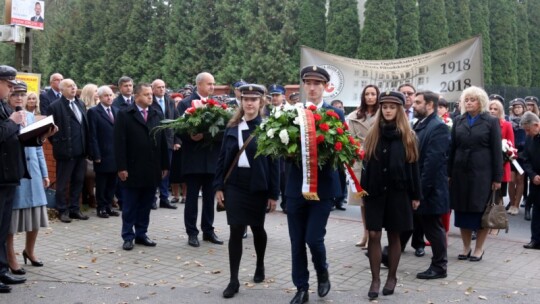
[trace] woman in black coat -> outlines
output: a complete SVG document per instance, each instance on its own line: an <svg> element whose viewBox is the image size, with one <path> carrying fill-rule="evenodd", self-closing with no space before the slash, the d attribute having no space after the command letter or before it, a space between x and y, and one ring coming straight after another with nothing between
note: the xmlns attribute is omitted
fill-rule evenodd
<svg viewBox="0 0 540 304"><path fill-rule="evenodd" d="M255 129L262 121L260 114L264 106L264 95L266 90L263 86L251 84L239 87L242 94L241 101L241 106L229 123L225 131L222 145L218 160L214 186L218 204L226 207L227 221L230 227L229 251L230 273L230 281L222 296L229 299L237 293L240 285L238 275L242 252L242 239L245 229L249 225L253 233L257 262L253 281L258 284L265 279L264 267L264 258L267 241L267 236L264 226L265 217L267 210L271 212L275 210L279 192L279 161L273 161L268 157L254 157L257 149L257 143L255 138L248 143L245 150L235 164L236 158L241 148ZM227 178L227 173L232 166L232 171Z"/></svg>
<svg viewBox="0 0 540 304"><path fill-rule="evenodd" d="M484 244L489 230L481 227L481 218L493 190L500 189L503 172L501 130L498 119L492 116L487 112L488 96L484 90L473 86L464 90L460 98L461 102L462 115L455 120L452 130L451 142L448 165L448 175L450 182L450 193L451 207L455 212L455 226L460 228L463 245L462 253L458 255L458 259L476 262L482 259L484 252ZM477 231L476 245L473 252L471 248L472 231Z"/></svg>
<svg viewBox="0 0 540 304"><path fill-rule="evenodd" d="M388 264L389 270L387 280L383 289L383 295L393 294L397 281L397 269L401 253L400 232L413 230L413 210L419 207L421 196L420 176L417 163L419 155L415 136L411 129L403 108L405 97L401 92L384 92L379 96L380 110L376 113L375 121L365 140L365 160L361 183L368 194L365 198L366 226L369 233L368 254L372 276L372 281L368 294L369 300L377 298L380 286L381 242L382 228L386 229L389 243L388 250Z"/></svg>

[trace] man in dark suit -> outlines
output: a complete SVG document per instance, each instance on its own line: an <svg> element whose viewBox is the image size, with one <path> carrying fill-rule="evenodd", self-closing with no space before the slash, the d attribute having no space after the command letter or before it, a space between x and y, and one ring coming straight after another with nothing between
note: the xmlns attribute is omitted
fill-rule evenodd
<svg viewBox="0 0 540 304"><path fill-rule="evenodd" d="M11 288L4 284L20 284L27 280L23 277L14 277L9 274L9 266L7 258L7 253L6 240L8 235L11 222L12 209L15 190L23 177L30 178L27 168L23 146L40 146L47 137L53 134L57 129L52 130L46 134L32 139L25 142L20 142L18 136L20 128L26 124L26 115L24 110L14 112L4 101L13 90L13 88L17 83L15 79L17 72L12 66L0 65L0 167L3 173L0 176L0 293L7 293L11 291Z"/></svg>
<svg viewBox="0 0 540 304"><path fill-rule="evenodd" d="M419 121L413 126L418 138L419 158L418 163L421 176L421 182L423 197L416 212L418 221L427 239L431 244L433 255L430 267L425 271L417 274L418 279L430 279L445 278L447 274L447 248L446 233L442 221L442 215L449 212L449 197L447 167L448 153L450 142L450 130L437 116L439 94L429 91L417 92L413 105L415 118Z"/></svg>
<svg viewBox="0 0 540 304"><path fill-rule="evenodd" d="M134 91L135 95L135 102L124 111L119 111L114 125L114 140L115 158L119 177L123 192L124 202L122 209L122 236L124 250L132 250L134 246L133 242L146 246L157 246L147 235L152 202L155 197L155 191L161 179L168 174L169 164L167 150L167 145L164 133L152 134L152 129L160 124L163 117L161 112L150 106L152 102L152 90L150 84L143 83L136 86Z"/></svg>
<svg viewBox="0 0 540 304"><path fill-rule="evenodd" d="M124 110L128 108L134 101L132 96L133 92L133 81L130 77L126 76L122 76L118 81L118 87L120 94L115 98L113 102L113 106L120 110Z"/></svg>
<svg viewBox="0 0 540 304"><path fill-rule="evenodd" d="M64 79L61 73L55 73L50 76L49 84L51 88L41 93L40 96L39 106L41 115L50 115L48 109L50 104L61 97L59 86L60 82Z"/></svg>
<svg viewBox="0 0 540 304"><path fill-rule="evenodd" d="M89 140L89 154L94 164L93 168L96 175L97 216L101 218L107 218L110 216L120 216L117 211L112 210L112 203L116 189L117 179L117 170L114 152L114 138L113 134L115 117L117 116L118 109L112 107L113 93L109 86L100 86L97 91L100 101L98 105L88 110Z"/></svg>
<svg viewBox="0 0 540 304"><path fill-rule="evenodd" d="M88 137L88 127L86 109L83 103L76 96L77 90L77 86L73 80L69 79L64 79L60 84L60 90L63 96L51 104L49 108L50 113L59 129L58 133L51 137L51 142L53 146L53 155L56 160L56 205L62 222L69 223L74 219L87 220L88 216L84 215L80 210L79 199L82 191L87 164L86 161ZM69 187L69 203L66 199L66 192Z"/></svg>
<svg viewBox="0 0 540 304"><path fill-rule="evenodd" d="M330 164L326 165L322 168L318 168L317 194L319 201L310 200L304 197L302 192L303 178L303 168L294 162L291 167L287 182L285 193L287 200L287 216L292 256L292 279L298 291L290 303L295 304L308 302L309 276L306 244L310 249L314 266L317 273L318 285L318 295L322 297L326 296L330 290L330 284L324 237L326 233L326 224L333 205L333 198L341 195L341 188L338 173ZM324 90L330 79L328 72L323 68L318 66L308 66L301 69L302 87L307 96L306 105L313 105L318 108L333 109L344 123L344 115L342 111L329 105L323 101Z"/></svg>
<svg viewBox="0 0 540 304"><path fill-rule="evenodd" d="M35 12L35 16L31 17L31 21L39 22L43 23L44 22L44 18L41 15L42 10L41 3L36 1L34 10Z"/></svg>
<svg viewBox="0 0 540 304"><path fill-rule="evenodd" d="M153 101L151 106L162 113L165 119L174 119L178 118L178 112L173 102L166 94L166 85L164 81L160 79L156 79L152 83ZM160 208L176 209L178 208L169 202L169 173L161 181L159 187ZM179 150L181 141L179 137L175 136L174 130L168 129L164 130L164 131L167 142L169 164L172 158L173 151ZM154 202L153 208L156 207Z"/></svg>
<svg viewBox="0 0 540 304"><path fill-rule="evenodd" d="M197 227L198 201L199 192L202 187L202 205L201 228L203 232L203 240L222 245L224 243L217 236L214 231L213 223L214 219L214 193L212 185L216 169L221 143L215 140L210 143L204 138L210 136L208 132L190 135L185 134L181 136L183 145L182 160L182 173L186 179L187 193L184 214L184 219L187 235L188 233L188 244L193 247L199 247L200 245L198 238L199 231ZM193 100L207 100L213 92L215 84L214 78L210 73L202 72L196 76L196 89L193 94L181 101L178 106L179 115L183 115L186 109L190 107Z"/></svg>

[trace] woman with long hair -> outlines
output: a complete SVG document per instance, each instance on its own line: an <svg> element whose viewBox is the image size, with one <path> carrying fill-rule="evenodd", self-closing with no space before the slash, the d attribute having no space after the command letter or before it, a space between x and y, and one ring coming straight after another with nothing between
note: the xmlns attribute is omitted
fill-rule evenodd
<svg viewBox="0 0 540 304"><path fill-rule="evenodd" d="M514 142L514 134L513 129L511 123L505 120L505 113L503 105L498 99L492 99L488 105L489 112L493 117L498 118L501 129L501 138L508 140L513 146ZM501 184L501 188L500 192L502 197L506 197L508 190L508 183L511 179L511 173L510 162L505 162L503 166L503 175Z"/></svg>
<svg viewBox="0 0 540 304"><path fill-rule="evenodd" d="M264 110L266 90L264 86L253 84L248 84L240 87L241 97L241 105L229 122L224 134L223 141L218 160L214 183L215 195L218 205L225 208L230 231L229 245L230 281L223 293L223 298L232 298L238 292L240 285L238 276L243 247L242 240L246 227L250 226L253 234L254 244L257 259L253 282L258 283L264 281L265 277L264 259L267 242L267 236L264 226L266 211L274 212L279 194L279 162L273 160L269 157L255 157L257 146L256 138L249 137L262 121L261 114ZM245 149L241 154L240 151L245 145Z"/></svg>
<svg viewBox="0 0 540 304"><path fill-rule="evenodd" d="M361 184L368 194L365 198L366 224L369 235L368 255L372 274L372 280L368 295L370 300L377 298L380 287L380 268L382 256L381 242L382 228L386 228L388 240L388 276L382 292L384 296L393 294L397 283L397 270L401 254L400 233L404 231L409 231L413 229L413 212L419 205L421 197L420 178L418 164L419 154L415 135L411 128L404 110L405 96L399 92L383 92L379 97L380 108L375 117L374 126L369 132L365 141L365 161Z"/></svg>
<svg viewBox="0 0 540 304"><path fill-rule="evenodd" d="M370 84L365 87L364 88L361 94L361 101L359 106L356 110L352 112L346 117L351 135L359 139L360 143L363 145L366 137L374 122L375 116L379 107L379 103L378 98L380 93L379 88L375 85ZM365 208L363 199L355 196L350 188L348 190L348 199L349 205L360 205L363 228L364 228L363 235L361 241L356 244L357 247L361 247L363 249L367 249L368 241L368 232L366 228ZM360 162L356 162L353 167L354 173L359 180L361 177L362 165Z"/></svg>
<svg viewBox="0 0 540 304"><path fill-rule="evenodd" d="M38 94L34 93L35 92L31 92L27 94L26 102L25 106L25 110L35 115L40 115L39 106L39 98Z"/></svg>
<svg viewBox="0 0 540 304"><path fill-rule="evenodd" d="M88 84L87 84L82 88L80 97L87 109L88 109L98 104L99 100L99 97L97 93L97 89L98 89L97 85L90 83Z"/></svg>

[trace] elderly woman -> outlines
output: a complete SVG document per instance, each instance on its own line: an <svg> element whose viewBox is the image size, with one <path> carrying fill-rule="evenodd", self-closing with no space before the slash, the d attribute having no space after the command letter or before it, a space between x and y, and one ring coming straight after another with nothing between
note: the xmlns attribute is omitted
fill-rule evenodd
<svg viewBox="0 0 540 304"><path fill-rule="evenodd" d="M379 101L378 99L380 92L378 87L374 85L367 85L362 91L360 104L358 108L349 114L346 119L349 125L351 135L359 139L361 144L363 144L369 131L373 125L375 116L379 107ZM368 239L368 232L366 228L365 209L362 198L358 198L354 196L351 189L349 188L348 198L349 205L360 205L363 227L363 236L360 242L355 245L363 249L367 249ZM361 163L355 163L353 170L357 178L360 179L362 167Z"/></svg>
<svg viewBox="0 0 540 304"><path fill-rule="evenodd" d="M484 253L484 245L489 229L481 227L481 219L492 191L500 189L503 172L500 119L491 116L487 111L488 97L484 90L474 85L464 90L461 96L461 116L456 119L452 129L451 144L448 165L448 173L450 184L451 207L455 212L455 226L460 228L461 236L463 244L462 253L457 256L459 260L468 260L472 262L477 262L482 260ZM476 229L477 237L474 252L471 246L472 234Z"/></svg>
<svg viewBox="0 0 540 304"><path fill-rule="evenodd" d="M42 147L26 147L25 150L27 169L32 179L23 178L16 190L14 198L13 210L10 229L6 243L7 248L9 268L13 274L26 274L25 269L19 266L16 257L13 238L15 233L26 232L26 239L25 248L22 253L25 265L29 259L32 266L40 267L44 265L36 257L34 250L39 228L44 227L48 227L48 219L46 206L47 202L44 189L49 186L49 181L47 168ZM27 86L23 81L18 81L14 88L14 92L10 95L8 103L11 108L15 109L18 107L24 108L24 99L26 98ZM34 122L34 114L27 112L27 125Z"/></svg>

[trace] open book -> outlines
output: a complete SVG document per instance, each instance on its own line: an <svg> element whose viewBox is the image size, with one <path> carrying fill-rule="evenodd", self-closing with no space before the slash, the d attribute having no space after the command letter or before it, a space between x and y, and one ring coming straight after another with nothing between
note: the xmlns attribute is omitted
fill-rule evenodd
<svg viewBox="0 0 540 304"><path fill-rule="evenodd" d="M35 138L44 134L52 127L54 126L54 120L52 115L37 121L27 126L20 130L20 132L18 136L20 141L25 142L32 138Z"/></svg>

